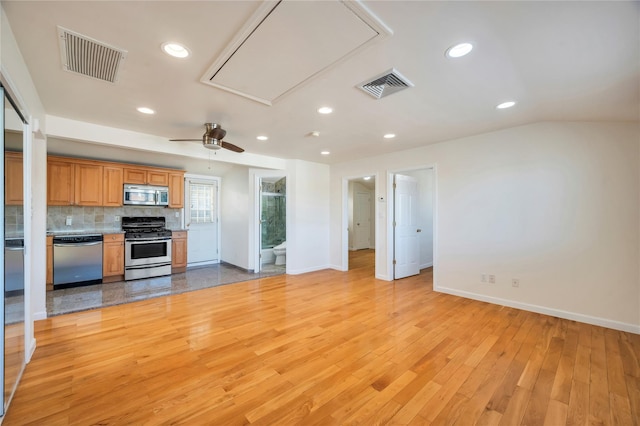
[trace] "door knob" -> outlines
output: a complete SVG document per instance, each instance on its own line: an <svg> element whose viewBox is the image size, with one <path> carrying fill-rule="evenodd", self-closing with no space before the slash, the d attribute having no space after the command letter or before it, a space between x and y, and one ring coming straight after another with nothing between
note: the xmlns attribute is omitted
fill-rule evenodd
<svg viewBox="0 0 640 426"><path fill-rule="evenodd" d="M423 231L421 229L416 229L418 230L415 232L419 233Z"/></svg>

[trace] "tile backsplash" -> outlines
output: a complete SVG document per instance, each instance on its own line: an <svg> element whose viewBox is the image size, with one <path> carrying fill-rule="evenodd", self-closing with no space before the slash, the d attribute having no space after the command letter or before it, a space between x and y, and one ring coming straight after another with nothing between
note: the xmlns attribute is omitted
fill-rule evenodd
<svg viewBox="0 0 640 426"><path fill-rule="evenodd" d="M166 226L170 229L177 229L182 228L182 209L174 209L158 207L138 207L134 206L112 207L91 207L69 206L49 206L47 210L47 231L113 230L117 231L121 231L121 219L124 216L164 216L166 219ZM66 222L67 216L71 216L71 225L67 227ZM116 223L116 217L120 218Z"/></svg>
<svg viewBox="0 0 640 426"><path fill-rule="evenodd" d="M21 235L23 232L24 226L23 205L5 205L5 235L8 236Z"/></svg>

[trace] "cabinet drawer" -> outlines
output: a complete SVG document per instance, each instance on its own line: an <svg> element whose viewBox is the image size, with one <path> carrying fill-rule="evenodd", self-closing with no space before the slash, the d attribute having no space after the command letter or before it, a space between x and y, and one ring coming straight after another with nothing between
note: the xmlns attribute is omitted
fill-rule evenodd
<svg viewBox="0 0 640 426"><path fill-rule="evenodd" d="M112 242L123 242L124 240L124 234L120 233L118 234L104 234L103 236L103 240L105 243Z"/></svg>

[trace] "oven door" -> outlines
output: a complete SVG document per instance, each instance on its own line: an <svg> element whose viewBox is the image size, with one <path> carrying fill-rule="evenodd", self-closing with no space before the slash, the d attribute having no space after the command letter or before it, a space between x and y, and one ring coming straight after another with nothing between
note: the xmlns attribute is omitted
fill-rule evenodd
<svg viewBox="0 0 640 426"><path fill-rule="evenodd" d="M125 241L125 267L151 265L161 263L171 263L171 238L163 238L161 239L139 240L129 240Z"/></svg>

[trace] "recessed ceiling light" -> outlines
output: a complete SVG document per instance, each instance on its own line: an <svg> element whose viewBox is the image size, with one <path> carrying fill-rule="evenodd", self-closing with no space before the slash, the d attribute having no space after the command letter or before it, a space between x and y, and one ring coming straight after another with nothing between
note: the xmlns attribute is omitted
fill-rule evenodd
<svg viewBox="0 0 640 426"><path fill-rule="evenodd" d="M367 176L363 177L363 180L367 181L371 179L371 176Z"/></svg>
<svg viewBox="0 0 640 426"><path fill-rule="evenodd" d="M396 135L391 133L387 134L386 133L383 137L386 139L391 139L396 137Z"/></svg>
<svg viewBox="0 0 640 426"><path fill-rule="evenodd" d="M184 46L178 43L170 42L162 44L162 50L171 56L179 58L186 58L189 54L189 50Z"/></svg>
<svg viewBox="0 0 640 426"><path fill-rule="evenodd" d="M321 155L328 155L331 153L328 151L321 151Z"/></svg>
<svg viewBox="0 0 640 426"><path fill-rule="evenodd" d="M504 102L496 106L497 109L504 109L512 107L517 103L514 101L506 101L508 102Z"/></svg>
<svg viewBox="0 0 640 426"><path fill-rule="evenodd" d="M333 109L330 107L325 107L327 106L323 107L322 107L317 110L319 114L329 114L333 112Z"/></svg>
<svg viewBox="0 0 640 426"><path fill-rule="evenodd" d="M445 55L450 58L458 58L467 55L473 49L473 45L470 43L462 43L455 45L446 50Z"/></svg>
<svg viewBox="0 0 640 426"><path fill-rule="evenodd" d="M138 106L137 111L144 114L155 114L155 112L153 109L146 107L139 107Z"/></svg>
<svg viewBox="0 0 640 426"><path fill-rule="evenodd" d="M256 139L263 141L269 140L268 139L268 137L263 135L258 135Z"/></svg>

